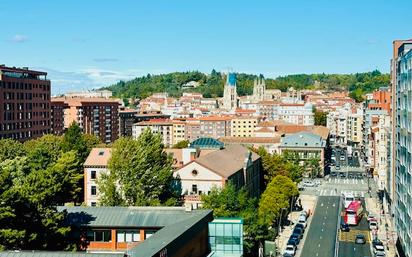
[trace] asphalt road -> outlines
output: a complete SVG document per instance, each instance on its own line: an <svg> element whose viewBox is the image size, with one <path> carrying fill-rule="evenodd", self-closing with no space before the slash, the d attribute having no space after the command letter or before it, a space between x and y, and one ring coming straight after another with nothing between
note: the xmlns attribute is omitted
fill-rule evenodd
<svg viewBox="0 0 412 257"><path fill-rule="evenodd" d="M339 202L340 198L337 196L319 196L315 210L311 222L308 233L306 237L305 243L302 250L301 257L333 257L335 252L335 243L337 232L338 217L339 207Z"/></svg>
<svg viewBox="0 0 412 257"><path fill-rule="evenodd" d="M368 227L368 223L366 219L366 215L365 214L358 226L351 226L349 232L338 232L339 246L339 253L338 257L371 257L370 245L370 241L371 241ZM355 237L357 234L361 234L365 235L366 239L366 244L355 244Z"/></svg>

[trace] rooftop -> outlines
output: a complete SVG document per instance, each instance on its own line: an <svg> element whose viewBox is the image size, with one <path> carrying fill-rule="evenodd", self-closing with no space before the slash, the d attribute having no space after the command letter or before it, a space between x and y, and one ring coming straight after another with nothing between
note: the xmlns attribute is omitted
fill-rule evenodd
<svg viewBox="0 0 412 257"><path fill-rule="evenodd" d="M24 74L37 75L47 75L47 72L38 71L32 70L27 69L29 68L23 67L25 68L8 67L4 65L0 65L0 72L20 73Z"/></svg>
<svg viewBox="0 0 412 257"><path fill-rule="evenodd" d="M245 158L248 154L251 154L251 158L253 162L259 159L261 157L255 153L251 151L247 148L238 144L234 144L232 145L228 145L225 149L217 151L212 152L206 155L200 157L194 161L207 168L215 172L223 177L228 178L236 172L242 169L244 164Z"/></svg>
<svg viewBox="0 0 412 257"><path fill-rule="evenodd" d="M325 143L323 139L319 136L312 133L306 132L299 132L301 133L297 133L289 135L284 136L281 140L281 144L280 147L285 148L295 147L312 148L320 148L325 147Z"/></svg>
<svg viewBox="0 0 412 257"><path fill-rule="evenodd" d="M204 137L206 138L201 138L197 139L190 143L189 147L191 148L202 149L222 149L224 146L225 145L221 142L213 138L208 138Z"/></svg>
<svg viewBox="0 0 412 257"><path fill-rule="evenodd" d="M89 154L84 164L84 166L107 166L108 164L108 162L111 157L111 148L93 148Z"/></svg>

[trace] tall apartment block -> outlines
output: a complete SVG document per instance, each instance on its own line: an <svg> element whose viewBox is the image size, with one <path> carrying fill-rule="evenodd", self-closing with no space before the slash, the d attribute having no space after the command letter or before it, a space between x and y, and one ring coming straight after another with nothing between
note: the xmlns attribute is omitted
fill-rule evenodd
<svg viewBox="0 0 412 257"><path fill-rule="evenodd" d="M0 65L0 138L10 138L22 141L39 137L50 132L51 127L50 118L50 96L51 84L47 77L47 73L45 72L30 70L27 68L17 68Z"/></svg>
<svg viewBox="0 0 412 257"><path fill-rule="evenodd" d="M395 223L398 237L397 246L401 256L412 257L412 192L411 188L412 184L412 104L412 42L405 42L397 48L398 54L396 61L396 90L394 95L396 105L393 107L396 108L394 120L396 128L395 132L395 147L396 151L395 164Z"/></svg>
<svg viewBox="0 0 412 257"><path fill-rule="evenodd" d="M85 134L92 134L100 138L105 143L110 143L116 140L119 134L119 113L118 115L119 102L115 100L100 98L62 97L64 98L54 98L51 100L52 114L52 131L56 134L62 134L74 121L78 124Z"/></svg>

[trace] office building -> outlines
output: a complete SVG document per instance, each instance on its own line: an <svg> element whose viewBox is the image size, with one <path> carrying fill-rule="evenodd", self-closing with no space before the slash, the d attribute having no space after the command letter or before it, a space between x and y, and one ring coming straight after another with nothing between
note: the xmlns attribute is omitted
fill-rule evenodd
<svg viewBox="0 0 412 257"><path fill-rule="evenodd" d="M1 101L0 108L0 138L9 138L23 141L36 138L51 132L50 101L51 84L47 77L47 73L45 72L30 70L27 68L17 68L0 65L0 97Z"/></svg>
<svg viewBox="0 0 412 257"><path fill-rule="evenodd" d="M395 136L395 189L395 222L398 238L398 251L408 257L412 257L412 193L410 189L412 182L412 136L411 138L412 130L412 106L411 108L412 96L412 42L405 42L399 46L397 50L398 54L396 64L396 79L395 104L393 108L396 109L394 120L396 128L394 132Z"/></svg>

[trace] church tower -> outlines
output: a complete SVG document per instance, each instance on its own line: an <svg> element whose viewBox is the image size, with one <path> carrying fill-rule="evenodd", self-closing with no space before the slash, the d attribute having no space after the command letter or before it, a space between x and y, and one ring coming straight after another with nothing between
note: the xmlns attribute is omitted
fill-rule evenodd
<svg viewBox="0 0 412 257"><path fill-rule="evenodd" d="M265 89L266 91L265 81L263 77L264 76L260 76L254 80L253 95L253 100L258 101L263 101L265 98Z"/></svg>
<svg viewBox="0 0 412 257"><path fill-rule="evenodd" d="M226 83L224 87L223 104L223 109L230 110L234 110L238 107L237 104L237 97L236 78L236 74L234 73L228 73Z"/></svg>

